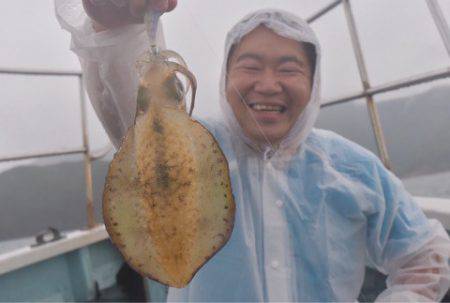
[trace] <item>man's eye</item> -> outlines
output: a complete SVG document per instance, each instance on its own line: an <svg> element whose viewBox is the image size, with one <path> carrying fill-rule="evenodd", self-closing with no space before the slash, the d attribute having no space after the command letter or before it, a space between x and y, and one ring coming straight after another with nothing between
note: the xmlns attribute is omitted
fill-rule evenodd
<svg viewBox="0 0 450 303"><path fill-rule="evenodd" d="M253 71L258 71L261 69L257 66L244 66L242 67L244 70Z"/></svg>
<svg viewBox="0 0 450 303"><path fill-rule="evenodd" d="M300 69L296 68L283 68L278 70L280 71L278 72L291 74L295 73L299 73L301 72Z"/></svg>

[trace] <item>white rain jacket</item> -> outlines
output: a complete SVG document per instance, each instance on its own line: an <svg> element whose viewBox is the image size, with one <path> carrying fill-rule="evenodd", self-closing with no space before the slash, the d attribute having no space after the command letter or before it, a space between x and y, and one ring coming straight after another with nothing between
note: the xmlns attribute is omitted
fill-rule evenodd
<svg viewBox="0 0 450 303"><path fill-rule="evenodd" d="M377 301L435 301L442 298L450 284L448 261L450 246L448 235L439 222L427 219L397 178L384 168L376 156L355 144L331 132L312 128L320 108L320 47L314 34L306 22L291 14L278 10L262 10L246 16L227 35L220 91L220 102L226 121L203 122L217 139L228 160L233 192L237 207L235 226L229 242L201 269L185 289L169 289L168 301L355 301L361 289L367 259L381 272L388 274L387 289L378 297ZM243 133L224 95L227 57L231 46L261 23L282 36L299 41L310 42L316 46L317 60L310 102L277 150L273 150L268 145L262 153ZM112 31L94 33L78 0L56 0L56 14L62 26L72 33L72 49L80 58L91 101L108 134L116 147L132 122L135 109L137 79L134 73L134 62L147 46L143 25L133 25Z"/></svg>

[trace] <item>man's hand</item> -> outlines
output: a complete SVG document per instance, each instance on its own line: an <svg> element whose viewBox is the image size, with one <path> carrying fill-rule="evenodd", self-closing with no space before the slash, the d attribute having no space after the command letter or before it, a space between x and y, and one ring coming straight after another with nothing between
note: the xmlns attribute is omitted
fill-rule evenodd
<svg viewBox="0 0 450 303"><path fill-rule="evenodd" d="M92 19L94 28L97 32L122 26L135 23L142 23L145 12L149 9L162 12L168 12L174 9L177 4L177 0L131 0L123 1L124 5L117 5L109 0L104 1L88 0L83 0L83 6L88 16Z"/></svg>

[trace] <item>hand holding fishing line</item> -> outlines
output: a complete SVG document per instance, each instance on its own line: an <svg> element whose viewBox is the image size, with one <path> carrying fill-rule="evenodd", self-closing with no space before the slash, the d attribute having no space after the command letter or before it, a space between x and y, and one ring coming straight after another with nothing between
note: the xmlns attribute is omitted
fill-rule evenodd
<svg viewBox="0 0 450 303"><path fill-rule="evenodd" d="M149 10L164 13L172 11L177 5L177 0L83 0L83 5L86 12L93 22L94 29L98 32L126 25L140 23L144 22L144 15Z"/></svg>

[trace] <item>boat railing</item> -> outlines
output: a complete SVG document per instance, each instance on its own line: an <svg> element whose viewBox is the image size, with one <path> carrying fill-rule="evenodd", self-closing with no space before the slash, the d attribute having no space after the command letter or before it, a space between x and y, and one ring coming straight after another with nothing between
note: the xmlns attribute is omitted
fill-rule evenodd
<svg viewBox="0 0 450 303"><path fill-rule="evenodd" d="M113 148L111 144L107 145L95 152L91 150L89 143L86 104L85 92L82 73L78 71L35 70L29 69L0 69L0 74L18 75L27 76L61 77L69 77L76 78L78 81L80 105L81 111L82 143L82 147L78 148L61 150L51 150L35 153L9 156L0 158L0 163L7 162L41 158L46 157L53 157L78 154L82 154L84 162L84 173L86 193L86 198L87 226L90 230L96 226L94 214L93 191L92 166L92 162L103 157L109 153Z"/></svg>
<svg viewBox="0 0 450 303"><path fill-rule="evenodd" d="M379 157L387 168L392 169L392 165L389 156L383 132L377 107L373 97L374 95L429 82L444 78L450 77L450 66L445 68L386 83L375 87L371 86L366 65L350 0L337 0L332 2L311 16L307 20L310 24L342 4L343 6L347 25L351 39L352 45L358 68L363 91L323 102L323 107L340 104L358 99L363 97L365 98L377 145ZM434 22L449 56L450 56L450 30L441 8L436 0L426 0L427 5Z"/></svg>

